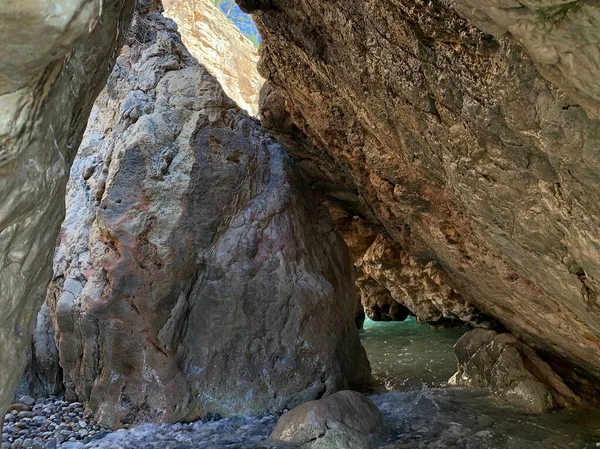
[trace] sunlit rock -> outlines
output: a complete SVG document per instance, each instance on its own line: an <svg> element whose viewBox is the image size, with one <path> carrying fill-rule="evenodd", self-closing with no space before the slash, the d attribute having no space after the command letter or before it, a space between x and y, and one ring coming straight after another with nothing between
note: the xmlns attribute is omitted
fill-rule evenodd
<svg viewBox="0 0 600 449"><path fill-rule="evenodd" d="M270 436L272 442L287 442L308 449L330 449L334 448L355 449L375 449L378 445L382 424L381 413L369 398L359 393L352 391L340 391L326 398L305 403L282 415Z"/></svg>
<svg viewBox="0 0 600 449"><path fill-rule="evenodd" d="M165 14L176 22L183 41L190 52L219 82L227 95L231 98L242 108L252 115L257 115L259 94L263 81L257 70L258 56L257 41L253 42L238 29L221 11L214 0L164 0Z"/></svg>
<svg viewBox="0 0 600 449"><path fill-rule="evenodd" d="M582 106L592 117L600 119L600 30L600 8L597 3L580 0L529 0L525 1L505 0L493 0L482 2L478 0L453 0L457 10L484 31L498 37L508 36L523 46L537 66L541 74L565 90L574 101L572 107Z"/></svg>

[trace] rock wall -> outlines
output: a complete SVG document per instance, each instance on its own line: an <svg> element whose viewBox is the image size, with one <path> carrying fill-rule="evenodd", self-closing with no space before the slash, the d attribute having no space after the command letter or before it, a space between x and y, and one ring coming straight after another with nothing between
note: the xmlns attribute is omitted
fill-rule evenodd
<svg viewBox="0 0 600 449"><path fill-rule="evenodd" d="M241 6L253 13L262 35L260 71L281 95L296 127L305 132L320 150L307 155L290 146L291 153L325 169L309 173L317 187L324 185L351 212L381 227L422 270L431 265L450 288L482 312L499 320L510 332L530 344L557 367L569 366L570 384L593 395L600 373L600 306L598 299L600 272L600 187L599 168L600 123L592 118L593 107L578 108L579 95L570 96L541 76L533 61L514 41L485 34L461 17L447 2L389 0L312 2L308 0L237 1ZM592 36L599 28L591 26L581 35L567 35L565 42L597 51L597 44L584 44L588 32ZM577 74L562 72L561 76L577 85ZM591 11L596 18L597 7L590 3ZM585 89L591 99L593 90Z"/></svg>
<svg viewBox="0 0 600 449"><path fill-rule="evenodd" d="M258 72L258 52L254 45L222 12L215 4L214 0L164 0L165 14L176 22L183 41L190 52L219 82L227 95L250 114L256 116L258 112L259 92L264 81Z"/></svg>
<svg viewBox="0 0 600 449"><path fill-rule="evenodd" d="M216 80L186 52L173 21L154 13L136 16L126 44L105 89L96 102L84 139L73 166L67 198L67 213L54 263L54 277L47 300L55 320L57 342L68 398L78 398L94 410L100 423L113 428L140 421L178 421L196 419L208 413L251 414L282 410L346 387L359 387L370 381L369 366L353 319L357 298L353 285L350 254L332 225L326 208L320 205L278 143L226 96Z"/></svg>
<svg viewBox="0 0 600 449"><path fill-rule="evenodd" d="M531 57L542 75L566 91L574 101L588 112L590 116L600 119L600 80L598 76L600 69L600 8L596 2L589 2L582 0L540 0L530 1L494 0L483 2L472 0L452 0L459 12L484 31L498 37L508 36L520 43Z"/></svg>
<svg viewBox="0 0 600 449"><path fill-rule="evenodd" d="M127 27L133 7L133 0L105 0L102 9L100 0L62 1L12 1L2 6L2 19L0 23L0 40L3 44L0 61L0 310L0 420L1 427L5 409L12 400L14 391L23 369L37 312L43 301L51 272L51 260L59 227L64 215L64 194L70 165L82 136L89 112L110 71L121 43L120 32Z"/></svg>

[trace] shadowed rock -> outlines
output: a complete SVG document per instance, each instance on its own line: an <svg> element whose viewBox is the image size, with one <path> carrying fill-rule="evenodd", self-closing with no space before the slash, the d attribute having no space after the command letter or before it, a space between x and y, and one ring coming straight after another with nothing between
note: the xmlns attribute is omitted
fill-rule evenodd
<svg viewBox="0 0 600 449"><path fill-rule="evenodd" d="M180 40L174 23L155 12L136 16L126 44L105 89L96 103L86 135L74 164L67 199L68 210L55 260L55 274L48 301L55 319L58 346L68 398L77 397L95 411L99 422L111 428L142 421L176 421L196 419L207 414L235 415L274 412L350 387L359 387L369 381L369 366L353 319L357 302L348 250L333 228L326 208L315 198L277 142L226 96L216 80L190 56Z"/></svg>
<svg viewBox="0 0 600 449"><path fill-rule="evenodd" d="M597 73L597 4L586 2L558 13L566 19L555 30L575 30L579 19L582 33L567 32L554 41L553 20L541 20L535 5L548 6L551 2L529 2L530 6L493 11L495 2L470 2L487 14L532 16L553 38L547 47L534 44L546 36L524 26L518 38L538 62L537 67L524 50L508 38L497 38L479 31L444 1L341 1L281 0L253 15L262 34L260 71L280 94L296 128L304 131L319 151L296 153L297 147L289 146L291 154L324 169L307 172L317 188L326 185L331 197L382 231L423 271L433 267L439 279L467 303L501 322L510 332L562 367L561 375L593 401L600 376L600 243L600 187L599 168L600 122L591 118L595 107L581 97L594 98L590 73ZM537 70L558 70L566 92L548 82ZM558 43L558 59L541 64L537 53ZM588 49L565 58L571 47ZM571 62L581 71L561 70ZM584 87L571 96L569 85ZM579 99L590 115L576 105ZM520 19L509 24L519 27Z"/></svg>
<svg viewBox="0 0 600 449"><path fill-rule="evenodd" d="M456 343L454 350L458 364L458 371L450 380L450 384L478 388L488 388L507 402L529 413L538 414L560 407L574 407L580 405L581 401L564 383L562 379L529 347L520 342L510 334L499 334L492 330L476 329L467 333Z"/></svg>

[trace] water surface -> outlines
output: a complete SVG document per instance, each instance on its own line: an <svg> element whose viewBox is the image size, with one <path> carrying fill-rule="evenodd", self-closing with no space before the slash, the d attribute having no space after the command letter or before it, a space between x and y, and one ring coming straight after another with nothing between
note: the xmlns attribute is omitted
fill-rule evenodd
<svg viewBox="0 0 600 449"><path fill-rule="evenodd" d="M367 352L370 361L373 374L378 386L388 390L399 390L403 391L418 389L425 387L442 387L446 385L448 380L456 371L456 361L453 351L453 347L457 340L467 331L463 328L437 329L417 322L412 316L405 321L376 322L367 318L364 325L364 329L360 332L362 342Z"/></svg>

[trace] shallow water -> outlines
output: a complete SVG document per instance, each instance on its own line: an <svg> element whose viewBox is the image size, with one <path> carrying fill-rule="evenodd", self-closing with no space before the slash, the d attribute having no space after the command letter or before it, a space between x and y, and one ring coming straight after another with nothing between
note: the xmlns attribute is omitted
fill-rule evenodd
<svg viewBox="0 0 600 449"><path fill-rule="evenodd" d="M466 329L457 328L447 329L436 329L424 324L419 324L412 316L402 322L375 322L367 318L364 325L364 329L360 332L362 342L367 352L371 365L373 375L378 385L388 390L412 390L427 387L435 388L445 386L448 380L456 371L456 362L453 351L453 347L457 340L465 333Z"/></svg>
<svg viewBox="0 0 600 449"><path fill-rule="evenodd" d="M434 329L411 320L404 322L373 322L368 320L361 335L381 392L370 396L381 411L384 425L379 449L591 449L600 447L600 413L587 411L571 412L563 411L537 416L524 415L515 409L502 406L484 392L446 387L446 382L456 369L452 348L455 342L465 331L461 329ZM75 443L63 445L61 449L184 449L284 449L270 444L267 439L277 420L276 415L259 418L234 418L213 422L156 426L148 425L116 432L86 445Z"/></svg>
<svg viewBox="0 0 600 449"><path fill-rule="evenodd" d="M367 319L361 338L372 366L373 375L382 393L370 396L382 412L384 423L383 442L380 449L433 449L440 448L457 449L588 449L600 447L600 412L581 411L577 412L561 411L540 416L526 415L513 408L507 407L499 403L485 392L447 387L447 380L456 372L456 362L453 352L453 345L465 333L466 329L435 329L411 319L403 322L374 322Z"/></svg>

